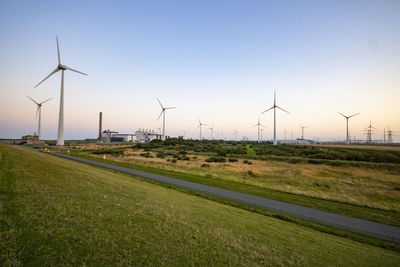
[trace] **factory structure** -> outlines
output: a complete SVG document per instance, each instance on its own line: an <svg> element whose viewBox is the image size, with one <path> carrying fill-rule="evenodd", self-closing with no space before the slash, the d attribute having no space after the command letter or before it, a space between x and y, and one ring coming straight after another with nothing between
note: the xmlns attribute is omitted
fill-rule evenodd
<svg viewBox="0 0 400 267"><path fill-rule="evenodd" d="M100 112L99 115L99 127L98 138L96 139L86 139L101 142L141 142L139 143L145 142L149 142L155 139L162 139L162 135L158 133L153 130L147 129L141 129L137 130L134 134L128 134L120 133L116 131L113 131L109 129L105 130L102 130L102 112Z"/></svg>

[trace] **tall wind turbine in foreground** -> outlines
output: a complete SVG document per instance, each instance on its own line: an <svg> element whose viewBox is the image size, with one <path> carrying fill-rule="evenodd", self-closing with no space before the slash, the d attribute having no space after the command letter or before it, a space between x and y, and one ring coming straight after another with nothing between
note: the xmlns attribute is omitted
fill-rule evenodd
<svg viewBox="0 0 400 267"><path fill-rule="evenodd" d="M44 104L46 102L51 100L53 98L50 98L40 103L37 102L30 97L28 95L28 98L34 102L37 106L36 119L39 115L38 124L38 140L40 140L41 124L41 110L42 104Z"/></svg>
<svg viewBox="0 0 400 267"><path fill-rule="evenodd" d="M307 126L303 126L299 124L299 125L302 129L302 134L301 139L304 140L304 129L309 127Z"/></svg>
<svg viewBox="0 0 400 267"><path fill-rule="evenodd" d="M273 109L274 109L274 130L273 139L274 137L273 144L275 145L277 144L276 135L276 108L278 108L283 111L289 114L289 112L280 107L276 105L276 93L274 90L274 103L272 107L268 109L261 113L261 114L265 113L270 110Z"/></svg>
<svg viewBox="0 0 400 267"><path fill-rule="evenodd" d="M258 123L257 124L252 127L254 127L258 126L258 135L257 142L260 143L260 131L261 131L260 127L264 127L260 122L260 116L258 119Z"/></svg>
<svg viewBox="0 0 400 267"><path fill-rule="evenodd" d="M199 120L199 124L197 128L199 128L200 132L200 142L202 139L202 133L201 128L202 126L206 126L208 124L205 124L201 123L200 118Z"/></svg>
<svg viewBox="0 0 400 267"><path fill-rule="evenodd" d="M165 111L168 109L174 109L177 107L163 107L163 106L158 98L157 99L157 100L160 105L162 109L162 110L158 118L159 121L160 118L162 114L163 116L163 129L162 140L165 140Z"/></svg>
<svg viewBox="0 0 400 267"><path fill-rule="evenodd" d="M54 74L61 70L62 75L61 76L61 87L60 102L59 117L58 126L58 130L57 145L64 145L64 70L68 70L79 73L79 74L88 75L84 73L73 69L61 64L60 59L60 54L59 47L58 36L56 36L57 42L58 61L58 65L56 69L34 87L35 88L37 87L47 79Z"/></svg>
<svg viewBox="0 0 400 267"><path fill-rule="evenodd" d="M346 118L346 143L348 144L350 143L349 138L348 122L349 118L353 117L360 114L361 113L357 113L349 116L345 116L345 115L339 112L337 112L341 115Z"/></svg>

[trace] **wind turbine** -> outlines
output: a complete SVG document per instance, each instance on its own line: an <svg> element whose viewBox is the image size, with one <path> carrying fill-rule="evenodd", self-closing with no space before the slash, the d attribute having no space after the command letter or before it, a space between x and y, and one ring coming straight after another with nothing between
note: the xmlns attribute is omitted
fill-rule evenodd
<svg viewBox="0 0 400 267"><path fill-rule="evenodd" d="M349 138L348 122L349 118L353 117L360 114L361 113L357 113L349 116L345 116L345 115L339 112L337 112L341 115L346 118L346 143L348 144L350 143Z"/></svg>
<svg viewBox="0 0 400 267"><path fill-rule="evenodd" d="M213 139L213 134L214 124L212 127L208 128L210 131L210 135L212 141Z"/></svg>
<svg viewBox="0 0 400 267"><path fill-rule="evenodd" d="M289 114L289 112L280 107L276 105L276 93L274 90L274 103L272 107L268 109L261 113L261 114L265 113L270 110L273 109L274 109L274 136L273 134L274 139L273 144L275 145L277 144L276 135L276 108L278 108L285 112Z"/></svg>
<svg viewBox="0 0 400 267"><path fill-rule="evenodd" d="M162 114L163 116L163 129L162 140L165 140L165 111L168 109L174 109L177 107L163 107L163 106L158 98L157 99L157 100L160 105L162 109L162 110L158 118L159 121L160 118Z"/></svg>
<svg viewBox="0 0 400 267"><path fill-rule="evenodd" d="M309 127L307 126L303 126L299 124L299 125L302 129L302 135L301 139L304 140L304 129Z"/></svg>
<svg viewBox="0 0 400 267"><path fill-rule="evenodd" d="M28 95L28 98L34 102L37 106L36 119L39 115L38 124L38 140L40 140L41 120L41 112L42 104L44 104L46 102L51 100L53 98L50 98L40 103L37 102L30 97Z"/></svg>
<svg viewBox="0 0 400 267"><path fill-rule="evenodd" d="M58 130L57 145L64 145L64 70L68 70L82 74L87 76L88 75L84 73L73 69L61 64L59 47L58 36L56 36L57 44L58 60L58 64L56 69L34 87L35 88L39 86L41 84L47 79L54 74L61 70L62 75L61 76L61 85L60 102L59 117L58 126Z"/></svg>
<svg viewBox="0 0 400 267"><path fill-rule="evenodd" d="M202 136L201 127L203 126L207 126L207 124L205 124L201 123L200 118L199 120L199 124L197 128L195 129L199 128L200 130L200 142L202 140Z"/></svg>
<svg viewBox="0 0 400 267"><path fill-rule="evenodd" d="M261 131L260 126L264 127L265 126L261 124L260 121L260 116L258 119L258 123L257 124L252 127L254 127L258 126L258 137L257 142L260 143L260 129Z"/></svg>

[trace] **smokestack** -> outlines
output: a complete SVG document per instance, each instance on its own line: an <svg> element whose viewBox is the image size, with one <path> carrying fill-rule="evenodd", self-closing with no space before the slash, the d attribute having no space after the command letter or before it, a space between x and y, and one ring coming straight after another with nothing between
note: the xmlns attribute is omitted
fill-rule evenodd
<svg viewBox="0 0 400 267"><path fill-rule="evenodd" d="M99 115L99 134L98 139L101 140L102 138L102 112L100 112Z"/></svg>

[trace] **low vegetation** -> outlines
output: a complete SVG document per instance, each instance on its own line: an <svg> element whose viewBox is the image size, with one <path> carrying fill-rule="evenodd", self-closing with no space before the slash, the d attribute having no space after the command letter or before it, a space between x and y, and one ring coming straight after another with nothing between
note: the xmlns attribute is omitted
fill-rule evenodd
<svg viewBox="0 0 400 267"><path fill-rule="evenodd" d="M164 142L159 141L143 144L137 144L130 148L124 148L123 156L110 154L107 158L113 162L126 163L131 167L183 179L293 203L356 217L400 226L400 169L400 164L327 160L329 164L307 162L321 160L313 159L280 156L272 155L272 160L247 151L258 151L260 147L269 146L265 144L244 144L232 142L200 141L176 139L169 139ZM289 150L299 150L318 149L311 146L293 146ZM97 156L89 151L85 152L74 151L74 155L81 156ZM231 152L240 152L241 154L225 153L229 150ZM143 153L147 153L148 157L139 156ZM377 150L369 153L377 153L383 151ZM280 146L284 149L290 146ZM296 155L303 153L295 151ZM373 168L379 164L380 168ZM331 164L336 161L340 164ZM119 151L122 149L109 149ZM190 159L185 161L184 157ZM272 151L274 147L270 145Z"/></svg>
<svg viewBox="0 0 400 267"><path fill-rule="evenodd" d="M147 182L139 178L109 171L42 153L0 144L0 262L1 266L36 265L155 265L171 266L206 265L294 265L302 266L331 265L383 266L397 266L400 261L400 253L327 234L294 224L212 201Z"/></svg>

